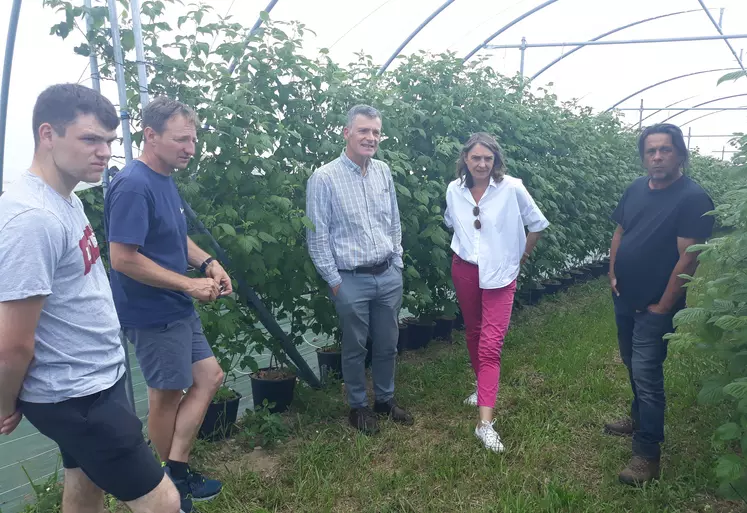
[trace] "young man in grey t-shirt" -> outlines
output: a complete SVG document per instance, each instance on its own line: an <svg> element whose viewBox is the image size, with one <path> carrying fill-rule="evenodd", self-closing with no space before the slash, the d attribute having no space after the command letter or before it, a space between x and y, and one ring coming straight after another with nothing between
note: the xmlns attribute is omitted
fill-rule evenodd
<svg viewBox="0 0 747 513"><path fill-rule="evenodd" d="M98 182L111 156L110 143L116 138L117 114L111 103L99 93L74 83L49 87L37 98L33 118L35 152L31 166L0 199L0 391L0 434L9 435L25 416L37 429L59 445L65 471L62 513L103 511L104 490L124 502L136 513L180 512L179 495L143 439L141 422L131 409L124 390L124 353L118 337L120 328L96 236L73 189L80 182Z"/></svg>

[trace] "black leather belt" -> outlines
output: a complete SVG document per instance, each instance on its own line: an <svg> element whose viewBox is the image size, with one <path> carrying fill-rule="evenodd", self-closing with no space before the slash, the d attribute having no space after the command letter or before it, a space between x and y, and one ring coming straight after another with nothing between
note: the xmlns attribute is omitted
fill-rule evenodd
<svg viewBox="0 0 747 513"><path fill-rule="evenodd" d="M348 270L345 272L351 272L363 274L368 274L377 275L382 273L387 270L391 266L390 261L386 261L372 266L362 267L358 267L352 270Z"/></svg>

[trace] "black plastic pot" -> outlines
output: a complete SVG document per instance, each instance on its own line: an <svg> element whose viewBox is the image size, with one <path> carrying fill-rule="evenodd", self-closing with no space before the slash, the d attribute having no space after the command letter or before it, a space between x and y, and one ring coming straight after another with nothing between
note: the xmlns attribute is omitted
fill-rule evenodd
<svg viewBox="0 0 747 513"><path fill-rule="evenodd" d="M554 294L562 288L563 284L559 281L555 279L549 279L551 280L546 280L542 282L542 286L545 288L544 295L549 295Z"/></svg>
<svg viewBox="0 0 747 513"><path fill-rule="evenodd" d="M429 342L433 339L436 323L428 320L413 320L408 322L408 344L411 349L418 349L427 346Z"/></svg>
<svg viewBox="0 0 747 513"><path fill-rule="evenodd" d="M541 285L533 285L528 288L527 293L527 304L532 305L536 305L540 300L545 293L546 288Z"/></svg>
<svg viewBox="0 0 747 513"><path fill-rule="evenodd" d="M236 397L227 401L216 403L210 403L203 421L198 432L198 439L214 441L224 440L230 437L237 419L239 403L242 395L234 391Z"/></svg>
<svg viewBox="0 0 747 513"><path fill-rule="evenodd" d="M255 407L262 405L266 398L269 404L274 403L276 404L268 410L272 413L281 413L287 410L293 399L296 380L295 375L279 379L268 379L258 377L256 373L250 375L252 389L253 399ZM264 368L259 371L275 370L276 369Z"/></svg>
<svg viewBox="0 0 747 513"><path fill-rule="evenodd" d="M409 324L401 322L399 324L398 344L397 346L399 354L412 349L409 342Z"/></svg>
<svg viewBox="0 0 747 513"><path fill-rule="evenodd" d="M321 381L326 382L330 373L333 373L337 379L342 379L342 353L339 351L325 351L322 349L316 349L317 357Z"/></svg>
<svg viewBox="0 0 747 513"><path fill-rule="evenodd" d="M609 267L600 262L596 262L588 265L594 278L597 278L606 274L608 268Z"/></svg>
<svg viewBox="0 0 747 513"><path fill-rule="evenodd" d="M454 319L453 329L456 330L461 330L465 329L465 327L463 315L461 311L459 311L456 316L455 321Z"/></svg>
<svg viewBox="0 0 747 513"><path fill-rule="evenodd" d="M584 272L578 269L572 269L567 272L573 277L573 283L580 283L584 281L585 281L586 277L585 278Z"/></svg>
<svg viewBox="0 0 747 513"><path fill-rule="evenodd" d="M455 317L442 317L435 319L435 324L433 336L434 339L441 339L450 342L452 341L452 333Z"/></svg>
<svg viewBox="0 0 747 513"><path fill-rule="evenodd" d="M575 279L573 275L569 274L564 274L566 275L562 275L557 278L561 283L561 289L565 290L566 289L570 287L575 281Z"/></svg>

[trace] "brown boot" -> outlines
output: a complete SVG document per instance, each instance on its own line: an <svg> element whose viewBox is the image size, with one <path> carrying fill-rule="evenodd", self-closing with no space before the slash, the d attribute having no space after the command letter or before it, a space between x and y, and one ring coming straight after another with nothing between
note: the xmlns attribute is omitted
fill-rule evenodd
<svg viewBox="0 0 747 513"><path fill-rule="evenodd" d="M375 415L371 409L367 407L361 408L351 408L349 415L349 423L361 432L367 435L373 435L378 433L379 431L378 421Z"/></svg>
<svg viewBox="0 0 747 513"><path fill-rule="evenodd" d="M635 430L633 421L630 417L626 417L616 421L605 424L604 429L604 433L618 436L632 436Z"/></svg>
<svg viewBox="0 0 747 513"><path fill-rule="evenodd" d="M633 486L640 486L652 480L658 480L660 475L660 459L650 460L640 456L634 455L631 459L627 466L619 475L619 479L621 483Z"/></svg>

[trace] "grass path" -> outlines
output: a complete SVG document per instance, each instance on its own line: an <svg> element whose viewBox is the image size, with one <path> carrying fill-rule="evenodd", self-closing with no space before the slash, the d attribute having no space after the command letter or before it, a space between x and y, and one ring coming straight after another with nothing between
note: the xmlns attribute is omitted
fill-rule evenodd
<svg viewBox="0 0 747 513"><path fill-rule="evenodd" d="M710 438L721 417L718 411L695 403L700 379L716 365L690 353L671 351L665 367L668 405L662 481L642 490L618 485L617 474L630 456L630 440L602 435L603 422L626 413L630 396L626 370L618 358L611 302L605 283L599 279L517 314L504 347L496 427L508 449L504 455L488 454L473 436L477 411L461 404L474 384L462 333L455 333L455 344L432 343L425 351L404 354L398 366L398 399L416 414L416 426L408 428L386 423L377 437L357 436L345 423L346 410L339 385L320 392L299 385L293 411L284 416L294 432L288 441L274 451L243 449L235 439L221 445L201 446L200 464L225 480L225 490L216 501L198 506L203 513L230 513L268 511L291 512L594 512L713 512L740 511L739 505L716 499Z"/></svg>

